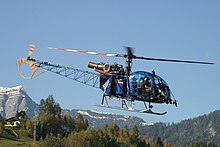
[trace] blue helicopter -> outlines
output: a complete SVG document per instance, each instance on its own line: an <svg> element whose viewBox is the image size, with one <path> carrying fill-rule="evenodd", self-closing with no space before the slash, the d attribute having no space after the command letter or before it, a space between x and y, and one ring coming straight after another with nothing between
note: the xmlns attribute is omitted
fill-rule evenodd
<svg viewBox="0 0 220 147"><path fill-rule="evenodd" d="M154 103L163 104L174 104L177 108L177 101L173 95L167 83L160 76L156 75L154 70L151 72L143 71L139 71L131 72L132 64L133 60L136 59L156 61L171 62L185 63L202 64L215 64L211 62L203 62L182 60L164 59L158 58L154 58L142 57L134 55L131 47L126 47L127 53L125 54L108 54L97 52L90 52L83 50L77 50L66 48L49 48L55 50L60 50L72 52L76 52L112 57L121 57L126 59L126 64L124 68L122 65L116 63L112 64L105 62L96 63L91 61L88 63L88 67L93 69L97 72L92 72L69 67L38 60L31 58L35 47L35 46L32 42L29 47L29 54L27 58L21 58L17 60L18 71L21 77L27 79L31 79L39 75L48 71L52 72L70 79L84 84L93 87L101 89L103 91L103 95L100 104L96 104L96 106L115 109L130 111L134 112L147 113L159 115L163 115L168 112L156 112L152 110ZM29 63L33 71L29 78L22 74L20 70L20 65L23 63ZM115 100L120 102L120 106L113 106L109 104L109 100ZM134 102L142 102L144 109L135 108ZM44 70L40 72L37 72L39 68Z"/></svg>

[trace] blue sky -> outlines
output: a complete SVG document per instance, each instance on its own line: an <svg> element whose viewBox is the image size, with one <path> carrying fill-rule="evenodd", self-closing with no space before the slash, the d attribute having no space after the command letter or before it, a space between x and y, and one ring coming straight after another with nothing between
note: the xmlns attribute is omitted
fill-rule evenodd
<svg viewBox="0 0 220 147"><path fill-rule="evenodd" d="M98 0L90 1L79 1L71 0L61 1L43 0L35 1L29 0L13 1L10 0L6 1L2 1L0 7L0 54L0 86L9 87L18 85L22 85L33 100L37 102L51 94L62 108L69 108L90 109L99 111L136 116L143 118L147 122L178 122L182 120L211 112L220 108L220 101L219 97L220 85L220 67L219 62L220 48L220 1L216 0L209 1L199 0L176 1L172 0L165 1L161 0L155 1L142 0L136 1L121 0L105 1ZM111 53L125 53L123 46L129 46L134 47L136 55L151 57L208 61L215 62L215 65L198 65L141 61L137 60L133 62L133 71L141 70L150 71L154 69L169 85L179 104L177 108L172 105L155 105L154 109L158 111L169 111L165 116L157 116L118 111L95 107L94 104L100 103L102 95L101 90L95 89L48 72L32 80L24 80L19 76L15 62L18 58L27 56L28 52L28 47L30 42L34 42L36 47L33 57L37 59L53 63L77 68L87 70L87 64L89 61L100 62L107 62L124 64L124 59L108 58L89 55L48 50L48 47L67 47L77 49L84 49L90 51L97 51ZM24 72L28 72L30 67L24 66L23 68Z"/></svg>

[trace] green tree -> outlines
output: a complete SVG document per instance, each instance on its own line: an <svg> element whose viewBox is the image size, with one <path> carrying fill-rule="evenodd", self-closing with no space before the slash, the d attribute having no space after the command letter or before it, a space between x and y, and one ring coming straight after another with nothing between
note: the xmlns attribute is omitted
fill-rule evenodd
<svg viewBox="0 0 220 147"><path fill-rule="evenodd" d="M119 137L117 139L118 143L122 146L130 146L131 145L130 140L130 136L129 131L127 127L120 129L119 132Z"/></svg>
<svg viewBox="0 0 220 147"><path fill-rule="evenodd" d="M152 147L156 146L156 144L153 138L147 137L149 136L145 136L142 138L142 142L147 146L145 147L151 147L152 145Z"/></svg>
<svg viewBox="0 0 220 147"><path fill-rule="evenodd" d="M110 140L108 135L105 133L104 133L102 129L98 129L96 132L96 134L98 139L97 144L98 142L98 146L102 146L102 147L107 145L109 141Z"/></svg>
<svg viewBox="0 0 220 147"><path fill-rule="evenodd" d="M62 127L61 123L62 123L61 119L54 116L55 115L47 114L42 114L44 115L40 115L39 118L40 132L39 137L42 137L44 140L47 134L54 134L56 137L59 133L60 134L64 133L62 131L61 125Z"/></svg>
<svg viewBox="0 0 220 147"><path fill-rule="evenodd" d="M139 136L139 131L137 126L134 126L130 131L130 136L133 138L138 138Z"/></svg>
<svg viewBox="0 0 220 147"><path fill-rule="evenodd" d="M117 138L119 135L119 130L120 130L118 126L115 124L112 125L106 124L103 129L104 136L107 138L109 146L117 146L116 141L117 143Z"/></svg>
<svg viewBox="0 0 220 147"><path fill-rule="evenodd" d="M33 138L33 134L34 126L33 120L32 122L30 119L27 119L25 123L25 125L26 131L29 137Z"/></svg>
<svg viewBox="0 0 220 147"><path fill-rule="evenodd" d="M80 114L80 116L79 114L75 120L76 127L76 131L78 131L78 132L82 130L86 130L87 129L89 125L87 120L84 120L83 116Z"/></svg>
<svg viewBox="0 0 220 147"><path fill-rule="evenodd" d="M47 99L46 100L42 99L40 102L40 114L38 120L39 120L38 127L38 132L37 136L40 137L37 139L41 138L45 139L47 135L48 134L52 134L56 136L59 134L63 134L62 126L61 109L60 105L57 103L55 101L52 95L49 95Z"/></svg>
<svg viewBox="0 0 220 147"><path fill-rule="evenodd" d="M55 101L52 95L49 95L47 99L45 101L43 98L40 102L40 114L46 114L53 115L59 118L61 117L61 108L59 104L55 102Z"/></svg>
<svg viewBox="0 0 220 147"><path fill-rule="evenodd" d="M62 118L62 120L61 127L63 131L63 135L66 136L68 136L71 132L76 130L76 126L75 119L68 115L64 115Z"/></svg>
<svg viewBox="0 0 220 147"><path fill-rule="evenodd" d="M119 136L119 132L120 128L115 124L112 125L106 124L103 129L106 134L111 138L113 139Z"/></svg>
<svg viewBox="0 0 220 147"><path fill-rule="evenodd" d="M64 147L64 142L60 135L59 134L56 138L56 136L52 134L47 134L46 138L43 140L41 140L40 145L40 146L49 147Z"/></svg>
<svg viewBox="0 0 220 147"><path fill-rule="evenodd" d="M137 126L134 126L130 131L130 143L137 146L142 146L144 142L142 142L139 136L139 130Z"/></svg>
<svg viewBox="0 0 220 147"><path fill-rule="evenodd" d="M129 131L127 127L126 127L122 129L120 129L119 133L119 137L124 138L128 138L130 136Z"/></svg>
<svg viewBox="0 0 220 147"><path fill-rule="evenodd" d="M85 132L87 143L89 146L101 146L100 142L99 141L99 137L96 132L96 130L91 128L87 128Z"/></svg>
<svg viewBox="0 0 220 147"><path fill-rule="evenodd" d="M86 134L84 130L83 130L79 132L73 132L69 134L67 138L66 137L64 142L66 147L67 146L74 147L78 147L89 146L89 142L87 141Z"/></svg>
<svg viewBox="0 0 220 147"><path fill-rule="evenodd" d="M159 137L157 137L156 143L158 147L163 147L163 142L161 138Z"/></svg>
<svg viewBox="0 0 220 147"><path fill-rule="evenodd" d="M2 134L4 127L3 128L3 124L4 123L0 122L0 136Z"/></svg>

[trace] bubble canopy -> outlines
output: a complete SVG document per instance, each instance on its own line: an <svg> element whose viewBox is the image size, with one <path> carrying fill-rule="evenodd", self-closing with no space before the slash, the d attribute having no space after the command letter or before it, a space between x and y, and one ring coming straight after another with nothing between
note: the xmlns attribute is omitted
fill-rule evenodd
<svg viewBox="0 0 220 147"><path fill-rule="evenodd" d="M130 94L131 95L136 98L136 99L145 101L147 99L150 101L158 103L162 103L164 102L169 103L170 99L171 101L171 95L170 97L171 92L168 85L162 78L157 75L156 75L153 73L151 73L143 71L136 71L131 74L129 78Z"/></svg>

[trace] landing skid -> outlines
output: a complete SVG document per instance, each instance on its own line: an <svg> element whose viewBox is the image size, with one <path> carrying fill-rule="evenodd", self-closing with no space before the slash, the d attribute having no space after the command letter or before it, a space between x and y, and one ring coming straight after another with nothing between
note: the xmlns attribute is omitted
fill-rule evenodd
<svg viewBox="0 0 220 147"><path fill-rule="evenodd" d="M147 107L147 104L144 102L143 101L145 108L144 110L141 110L133 108L134 102L132 99L128 99L120 97L112 97L108 95L103 95L102 101L101 104L96 104L95 106L103 107L108 108L120 110L135 112L141 113L145 113L157 115L164 115L168 112L156 112L152 111L153 106L149 103ZM108 103L108 99L109 100L112 99L119 100L120 104L121 102L121 107L117 106L112 106Z"/></svg>
<svg viewBox="0 0 220 147"><path fill-rule="evenodd" d="M139 110L131 108L123 108L116 106L111 106L99 104L94 105L100 107L101 107L114 109L126 111L136 112L141 113L145 113L157 115L164 115L168 112L159 113L161 112L153 112L151 109Z"/></svg>

